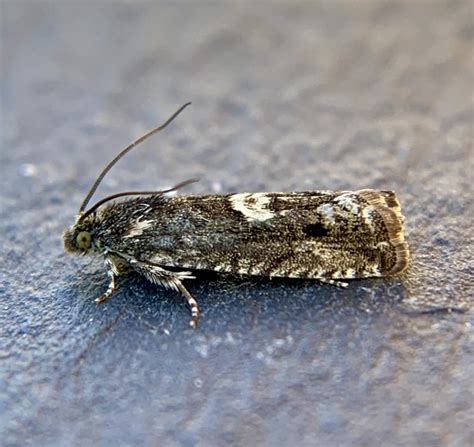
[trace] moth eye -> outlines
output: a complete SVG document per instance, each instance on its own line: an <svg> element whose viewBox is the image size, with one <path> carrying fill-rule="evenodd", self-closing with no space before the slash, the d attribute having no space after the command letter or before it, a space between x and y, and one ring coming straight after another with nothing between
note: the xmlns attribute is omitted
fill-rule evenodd
<svg viewBox="0 0 474 447"><path fill-rule="evenodd" d="M78 248L86 250L86 249L90 248L91 242L91 236L89 232L83 231L77 235L76 239L76 243Z"/></svg>

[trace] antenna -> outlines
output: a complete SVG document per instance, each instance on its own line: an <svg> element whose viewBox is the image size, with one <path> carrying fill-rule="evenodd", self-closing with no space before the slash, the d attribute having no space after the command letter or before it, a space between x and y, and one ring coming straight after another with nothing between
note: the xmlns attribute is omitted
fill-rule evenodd
<svg viewBox="0 0 474 447"><path fill-rule="evenodd" d="M99 201L78 217L80 222L81 221L98 209L100 206L109 201L120 197L136 195L136 196L153 195L168 193L179 189L189 184L194 183L200 180L197 178L193 178L182 182L168 189L159 191L132 191L117 193L104 198Z"/></svg>
<svg viewBox="0 0 474 447"><path fill-rule="evenodd" d="M185 108L191 104L190 101L179 108L166 122L146 133L125 148L111 161L107 165L100 174L88 192L79 209L79 214L83 213L87 205L105 176L116 163L131 150L138 145L156 133L167 127ZM100 205L95 204L94 211ZM115 197L110 196L108 200ZM103 202L99 204L105 203Z"/></svg>

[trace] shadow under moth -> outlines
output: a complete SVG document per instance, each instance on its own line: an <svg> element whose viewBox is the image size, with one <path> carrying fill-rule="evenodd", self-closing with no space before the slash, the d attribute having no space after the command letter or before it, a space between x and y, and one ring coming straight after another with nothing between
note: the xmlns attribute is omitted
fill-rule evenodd
<svg viewBox="0 0 474 447"><path fill-rule="evenodd" d="M353 191L257 192L170 197L166 194L195 181L190 179L164 191L134 191L117 193L102 199L86 210L87 205L104 177L117 161L136 146L171 123L190 103L186 103L163 124L147 133L122 150L102 171L82 203L74 224L63 233L65 251L77 254L98 254L104 258L110 280L108 288L95 302L102 302L111 296L116 289L117 276L133 269L151 282L177 291L186 299L191 311L190 327L196 327L200 314L197 302L184 286L183 281L194 278L194 271L205 270L241 275L311 279L343 287L348 285L340 280L396 275L404 271L409 263L409 250L403 234L403 219L395 192L369 189Z"/></svg>

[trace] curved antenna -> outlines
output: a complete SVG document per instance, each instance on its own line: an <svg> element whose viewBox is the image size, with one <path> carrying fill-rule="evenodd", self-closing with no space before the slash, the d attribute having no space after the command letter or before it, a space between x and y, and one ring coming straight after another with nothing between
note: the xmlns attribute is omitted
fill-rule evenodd
<svg viewBox="0 0 474 447"><path fill-rule="evenodd" d="M193 178L182 182L168 189L159 191L133 191L117 193L106 197L97 202L79 217L78 221L81 221L95 211L101 206L105 203L109 201L120 197L136 195L137 196L142 195L155 195L162 194L170 192L175 191L189 184L194 183L200 180L197 178Z"/></svg>
<svg viewBox="0 0 474 447"><path fill-rule="evenodd" d="M111 161L107 165L100 174L90 189L88 193L82 203L79 209L79 214L83 212L98 187L105 176L114 165L127 153L136 146L154 134L168 126L187 106L191 104L190 101L179 108L167 121L143 135L125 148Z"/></svg>

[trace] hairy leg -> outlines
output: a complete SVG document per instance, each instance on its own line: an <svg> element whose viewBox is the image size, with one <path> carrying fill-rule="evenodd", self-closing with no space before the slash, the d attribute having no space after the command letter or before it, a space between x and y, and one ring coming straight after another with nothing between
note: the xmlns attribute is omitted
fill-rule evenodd
<svg viewBox="0 0 474 447"><path fill-rule="evenodd" d="M185 279L194 279L190 272L176 272L167 270L151 262L145 261L130 260L130 266L140 274L146 278L151 282L174 290L180 292L182 296L186 299L191 311L191 319L189 324L192 328L196 327L200 314L198 303L181 282Z"/></svg>

